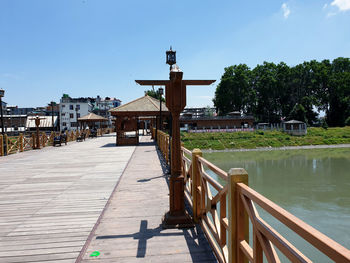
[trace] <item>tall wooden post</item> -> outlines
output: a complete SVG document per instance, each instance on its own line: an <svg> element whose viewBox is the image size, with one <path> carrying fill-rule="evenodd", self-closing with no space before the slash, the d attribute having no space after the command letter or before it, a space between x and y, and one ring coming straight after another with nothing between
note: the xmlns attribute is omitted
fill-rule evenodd
<svg viewBox="0 0 350 263"><path fill-rule="evenodd" d="M171 161L170 159L171 173L169 187L170 194L169 196L170 210L166 214L163 221L163 227L168 228L180 227L181 228L194 226L191 218L185 210L184 195L184 175L182 174L181 161L180 121L180 114L186 106L186 85L207 85L212 84L216 80L183 80L183 73L176 64L171 67L170 76L170 80L136 80L137 83L141 85L162 85L166 87L166 91L165 95L166 99L166 105L170 112L172 117L171 142Z"/></svg>
<svg viewBox="0 0 350 263"><path fill-rule="evenodd" d="M4 149L5 155L8 155L9 149L8 136L6 133L4 136Z"/></svg>
<svg viewBox="0 0 350 263"><path fill-rule="evenodd" d="M4 146L3 135L0 135L0 156L4 156Z"/></svg>
<svg viewBox="0 0 350 263"><path fill-rule="evenodd" d="M199 170L198 161L197 161L199 156L202 156L202 151L199 149L194 149L192 152L192 185L193 205L193 210L194 222L197 223L199 222L201 212L200 201L200 194L198 189L200 185L201 181L201 175Z"/></svg>
<svg viewBox="0 0 350 263"><path fill-rule="evenodd" d="M21 133L19 137L19 148L20 152L23 152L24 150L24 146L23 148L24 144L23 134Z"/></svg>
<svg viewBox="0 0 350 263"><path fill-rule="evenodd" d="M231 168L228 173L228 212L229 228L228 245L229 263L238 262L240 263L247 262L242 251L240 249L240 240L246 240L249 244L249 225L248 216L246 212L242 201L239 193L237 189L237 183L243 183L248 185L248 174L245 169L241 168Z"/></svg>
<svg viewBox="0 0 350 263"><path fill-rule="evenodd" d="M40 119L38 115L35 119L34 117L36 128L36 138L35 140L33 136L33 149L40 149L40 138L39 129L41 117Z"/></svg>

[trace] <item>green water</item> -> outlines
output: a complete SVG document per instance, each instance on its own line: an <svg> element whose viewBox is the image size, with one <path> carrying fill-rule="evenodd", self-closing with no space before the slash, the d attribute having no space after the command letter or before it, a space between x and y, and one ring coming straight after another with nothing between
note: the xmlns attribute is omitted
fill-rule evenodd
<svg viewBox="0 0 350 263"><path fill-rule="evenodd" d="M301 150L268 151L205 153L204 157L227 172L231 168L245 168L249 175L249 186L288 211L347 248L350 249L350 147L340 149L323 149ZM258 208L259 214L279 232L314 262L333 262L325 256L319 252L283 225L263 211ZM285 258L281 258L282 262L287 262Z"/></svg>

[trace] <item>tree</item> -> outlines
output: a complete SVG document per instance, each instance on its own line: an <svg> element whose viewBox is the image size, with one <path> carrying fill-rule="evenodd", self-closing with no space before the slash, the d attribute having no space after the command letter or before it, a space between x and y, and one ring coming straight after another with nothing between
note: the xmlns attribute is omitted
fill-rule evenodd
<svg viewBox="0 0 350 263"><path fill-rule="evenodd" d="M317 121L318 111L322 110L326 112L326 121L331 126L344 126L350 115L350 59L339 57L331 62L327 59L320 62L313 60L290 67L283 62L277 64L265 62L261 65L257 65L254 69L250 70L248 66L243 64L227 67L216 90L213 101L219 115L225 115L232 111L239 111L252 114L258 122L279 122L282 117L292 117L307 122L310 126Z"/></svg>
<svg viewBox="0 0 350 263"><path fill-rule="evenodd" d="M350 59L341 57L336 59L332 63L332 74L330 83L329 96L329 107L327 111L327 123L331 126L345 126L345 121L350 114Z"/></svg>
<svg viewBox="0 0 350 263"><path fill-rule="evenodd" d="M290 119L302 121L306 123L307 123L306 112L306 111L303 105L297 103L295 105L290 113L289 118Z"/></svg>
<svg viewBox="0 0 350 263"><path fill-rule="evenodd" d="M225 115L230 112L235 111L246 112L250 110L251 103L250 92L249 93L250 85L250 71L249 67L245 64L240 64L233 66L227 67L215 92L215 96L213 100L215 106L219 115Z"/></svg>
<svg viewBox="0 0 350 263"><path fill-rule="evenodd" d="M160 96L159 89L157 90L156 91L152 85L152 90L147 90L145 91L145 95L147 95L156 99L159 100ZM162 101L165 102L165 98L163 97L162 96Z"/></svg>

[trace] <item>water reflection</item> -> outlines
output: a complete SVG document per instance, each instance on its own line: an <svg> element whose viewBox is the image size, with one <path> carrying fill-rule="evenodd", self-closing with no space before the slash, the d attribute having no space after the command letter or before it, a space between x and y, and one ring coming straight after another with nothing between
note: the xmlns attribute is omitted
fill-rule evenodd
<svg viewBox="0 0 350 263"><path fill-rule="evenodd" d="M302 150L240 152L210 153L204 154L204 157L226 171L233 167L241 167L247 169L249 176L249 185L254 189L298 217L346 247L350 249L350 148L344 148L340 149L324 149ZM328 262L324 259L320 260L319 256L315 256L321 262Z"/></svg>

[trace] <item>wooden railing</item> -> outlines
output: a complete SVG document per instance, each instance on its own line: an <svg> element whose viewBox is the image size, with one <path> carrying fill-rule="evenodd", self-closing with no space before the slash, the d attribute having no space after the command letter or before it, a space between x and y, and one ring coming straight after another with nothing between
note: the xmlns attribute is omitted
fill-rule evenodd
<svg viewBox="0 0 350 263"><path fill-rule="evenodd" d="M158 129L157 135L157 139L158 145L167 163L169 163L170 155L169 157L169 152L170 136L164 132L159 130Z"/></svg>
<svg viewBox="0 0 350 263"><path fill-rule="evenodd" d="M25 136L21 134L18 136L14 136L0 135L0 156L8 155L30 150L35 149L37 144L37 140L36 133L31 133L33 134ZM54 137L59 135L59 132L51 132L49 135L44 132L40 132L39 137L40 147L53 146ZM65 133L67 137L67 142L71 142L76 140L82 133L84 131L66 131ZM103 134L113 132L113 129L109 128L103 129L98 129L98 133L101 137ZM86 138L88 138L90 133L90 129L85 131Z"/></svg>
<svg viewBox="0 0 350 263"><path fill-rule="evenodd" d="M190 151L182 146L182 169L185 180L185 196L193 210L193 218L195 222L200 224L219 262L253 262L262 263L264 255L268 262L280 262L275 247L292 262L312 262L307 256L302 253L285 238L259 216L255 205L257 205L335 262L350 263L350 250L342 246L258 193L248 186L248 174L243 168L231 168L228 173L222 170L202 157L202 152L198 149ZM164 156L168 155L162 150L169 149L169 141L162 139L165 135L161 132L158 136L159 147ZM253 240L249 243L249 222L251 223ZM217 178L221 178L221 183L209 174L215 174Z"/></svg>

